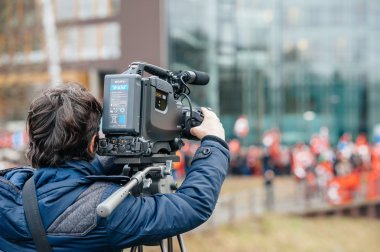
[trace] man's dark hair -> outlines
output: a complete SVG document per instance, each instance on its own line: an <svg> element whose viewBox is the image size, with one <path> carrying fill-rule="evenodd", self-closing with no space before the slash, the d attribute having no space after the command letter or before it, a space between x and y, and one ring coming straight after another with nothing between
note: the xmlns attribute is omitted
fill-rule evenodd
<svg viewBox="0 0 380 252"><path fill-rule="evenodd" d="M100 120L102 111L102 107L95 97L78 84L64 84L64 85L48 89L45 91L31 103L27 118L27 127L29 138L29 146L27 152L27 156L33 167L56 167L70 160L91 160L95 155L88 150L93 136L98 134Z"/></svg>

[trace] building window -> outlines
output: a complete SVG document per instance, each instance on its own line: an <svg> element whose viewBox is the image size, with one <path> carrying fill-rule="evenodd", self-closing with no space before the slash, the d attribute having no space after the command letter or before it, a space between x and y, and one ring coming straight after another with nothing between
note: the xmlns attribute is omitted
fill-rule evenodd
<svg viewBox="0 0 380 252"><path fill-rule="evenodd" d="M298 26L301 22L301 12L300 8L296 6L292 6L287 9L286 17L286 21L287 25L292 26Z"/></svg>
<svg viewBox="0 0 380 252"><path fill-rule="evenodd" d="M228 67L220 67L219 71L220 75L220 109L221 113L228 115L239 115L243 111L242 106L242 84L241 75L237 74L237 69L232 68ZM233 85L230 84L233 83Z"/></svg>
<svg viewBox="0 0 380 252"><path fill-rule="evenodd" d="M101 37L102 41L100 45L101 58L106 59L108 59L119 58L121 54L120 35L120 25L117 23L109 23L104 25L103 24L102 31L99 37Z"/></svg>
<svg viewBox="0 0 380 252"><path fill-rule="evenodd" d="M104 23L96 25L87 25L71 27L59 30L59 35L61 54L62 61L94 60L99 59L112 59L119 58L121 54L120 43L120 24L111 22L113 23Z"/></svg>
<svg viewBox="0 0 380 252"><path fill-rule="evenodd" d="M337 61L342 63L347 61L351 59L350 55L351 53L349 49L350 47L350 42L348 38L343 36L335 38L333 51L334 57Z"/></svg>
<svg viewBox="0 0 380 252"><path fill-rule="evenodd" d="M366 24L367 20L368 13L367 8L367 3L362 1L358 1L360 2L354 4L352 11L354 15L354 24L358 25L362 25Z"/></svg>
<svg viewBox="0 0 380 252"><path fill-rule="evenodd" d="M70 27L59 31L59 36L61 53L61 57L63 61L73 61L78 60L79 46L79 32L77 27Z"/></svg>
<svg viewBox="0 0 380 252"><path fill-rule="evenodd" d="M117 14L119 10L120 4L120 0L55 0L56 17L57 21L85 20L97 18L103 18L113 16Z"/></svg>
<svg viewBox="0 0 380 252"><path fill-rule="evenodd" d="M99 28L93 25L91 26L86 26L82 29L81 30L81 39L80 54L80 58L83 60L91 60L99 58L98 54L97 45L97 39L98 41L97 34L97 29Z"/></svg>
<svg viewBox="0 0 380 252"><path fill-rule="evenodd" d="M321 24L321 10L320 6L310 6L310 7L306 9L305 21L308 26L317 26Z"/></svg>
<svg viewBox="0 0 380 252"><path fill-rule="evenodd" d="M55 9L56 17L57 21L66 21L75 19L76 11L76 0L56 0L55 3Z"/></svg>
<svg viewBox="0 0 380 252"><path fill-rule="evenodd" d="M367 61L367 57L368 45L366 37L357 37L353 42L353 47L352 51L353 57L353 61L354 63L365 62Z"/></svg>

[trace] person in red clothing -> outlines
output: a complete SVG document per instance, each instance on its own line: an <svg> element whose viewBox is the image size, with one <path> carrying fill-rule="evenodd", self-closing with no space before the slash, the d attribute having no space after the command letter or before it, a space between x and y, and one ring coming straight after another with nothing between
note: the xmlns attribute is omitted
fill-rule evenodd
<svg viewBox="0 0 380 252"><path fill-rule="evenodd" d="M375 200L380 198L380 143L376 143L373 147L372 149L371 156L371 168L366 175L367 187L366 199L369 200Z"/></svg>
<svg viewBox="0 0 380 252"><path fill-rule="evenodd" d="M260 158L261 154L261 150L258 147L254 146L250 146L248 149L246 157L246 163L251 175L255 176L259 176L262 175L262 166Z"/></svg>
<svg viewBox="0 0 380 252"><path fill-rule="evenodd" d="M176 179L180 179L184 178L185 174L185 156L183 151L179 150L176 153L176 154L180 159L180 161L178 162L173 162L174 175Z"/></svg>
<svg viewBox="0 0 380 252"><path fill-rule="evenodd" d="M355 149L356 154L360 160L360 163L361 167L358 167L362 170L370 170L371 168L371 147L368 142L366 136L363 134L359 134L356 140Z"/></svg>
<svg viewBox="0 0 380 252"><path fill-rule="evenodd" d="M361 183L359 182L361 181L360 177L360 173L356 171L342 176L338 176L332 179L329 184L328 195L328 199L330 203L338 205L352 203L355 197L356 193L360 188Z"/></svg>

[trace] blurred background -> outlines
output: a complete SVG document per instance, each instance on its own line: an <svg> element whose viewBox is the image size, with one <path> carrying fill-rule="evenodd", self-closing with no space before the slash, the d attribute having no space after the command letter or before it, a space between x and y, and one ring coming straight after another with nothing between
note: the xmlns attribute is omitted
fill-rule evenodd
<svg viewBox="0 0 380 252"><path fill-rule="evenodd" d="M47 87L66 82L79 82L101 100L103 95L103 79L106 74L122 73L132 61L145 61L174 71L194 69L210 73L210 83L205 87L191 86L191 99L197 105L210 107L219 114L224 126L232 155L230 174L215 213L207 224L187 236L191 251L213 251L225 249L244 251L363 251L377 251L380 243L376 237L380 230L380 118L379 114L380 96L380 1L372 0L180 0L0 0L0 168L25 164L24 151L26 147L25 120L29 105L33 98ZM180 180L197 144L188 142L178 155L182 156L181 163L177 164L176 176ZM216 249L200 246L206 236ZM347 242L347 236L356 242ZM335 229L330 229L333 221Z"/></svg>

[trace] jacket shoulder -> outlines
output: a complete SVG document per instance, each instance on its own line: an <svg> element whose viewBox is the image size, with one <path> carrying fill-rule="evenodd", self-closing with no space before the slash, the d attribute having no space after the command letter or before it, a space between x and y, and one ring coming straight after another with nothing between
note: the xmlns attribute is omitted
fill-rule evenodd
<svg viewBox="0 0 380 252"><path fill-rule="evenodd" d="M81 193L74 203L70 206L60 215L57 218L49 227L47 230L48 234L53 235L83 236L92 230L97 226L97 219L96 208L98 204L99 204L104 192L110 185L110 183L96 182L89 186L86 190Z"/></svg>
<svg viewBox="0 0 380 252"><path fill-rule="evenodd" d="M2 220L0 223L0 236L10 242L18 240L27 238L29 234L26 227L24 211L22 201L21 191L25 182L33 173L33 169L29 168L10 168L6 169L0 170L0 216L2 216Z"/></svg>
<svg viewBox="0 0 380 252"><path fill-rule="evenodd" d="M12 193L20 193L27 179L29 179L33 174L35 169L34 169L30 167L11 167L13 168L9 168L0 170L0 188L7 190Z"/></svg>

